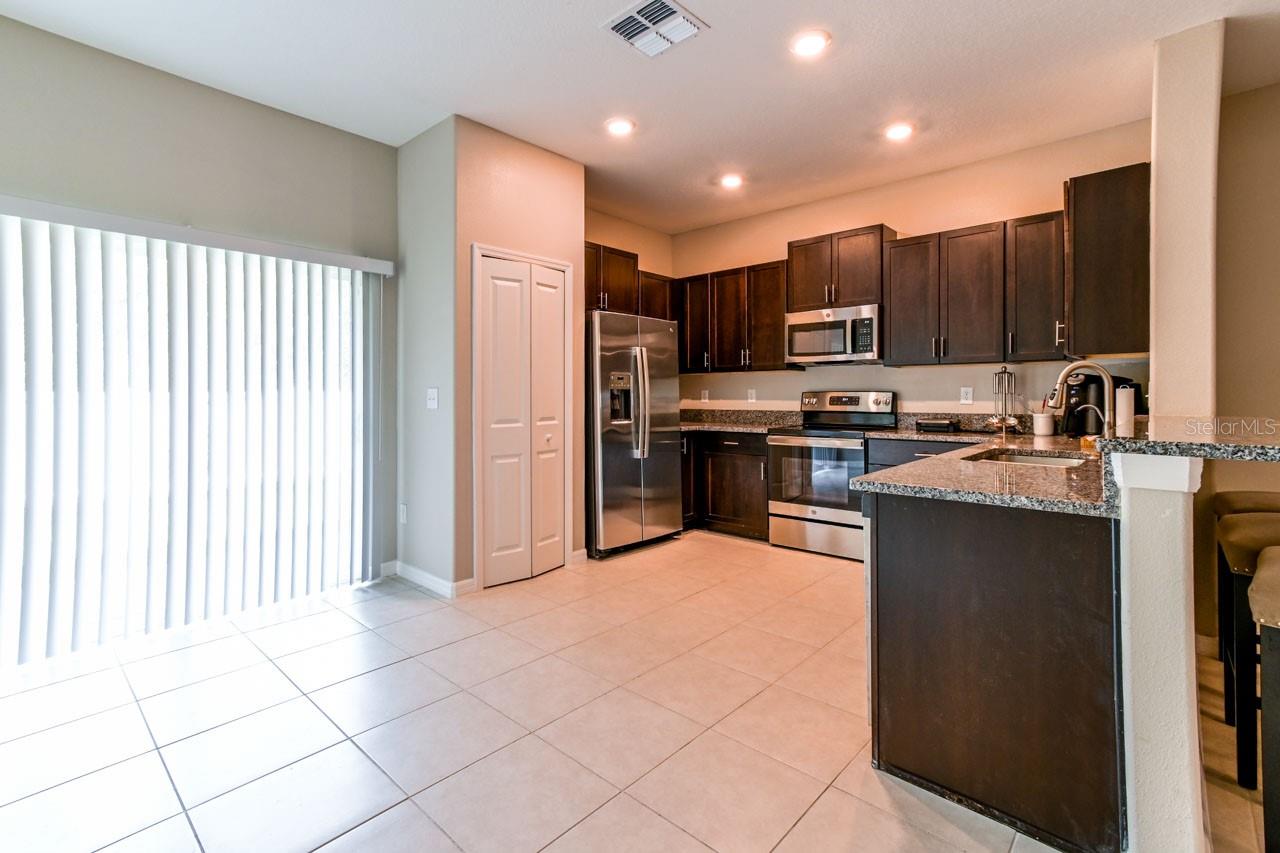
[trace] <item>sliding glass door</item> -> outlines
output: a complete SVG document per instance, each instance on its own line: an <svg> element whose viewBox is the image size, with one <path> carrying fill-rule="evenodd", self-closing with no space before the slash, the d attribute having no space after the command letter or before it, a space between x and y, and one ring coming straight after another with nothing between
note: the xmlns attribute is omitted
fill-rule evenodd
<svg viewBox="0 0 1280 853"><path fill-rule="evenodd" d="M366 403L377 382L374 374L379 276L349 269L0 215L0 667L45 657L123 637L190 623L367 579L373 571L370 407Z"/></svg>

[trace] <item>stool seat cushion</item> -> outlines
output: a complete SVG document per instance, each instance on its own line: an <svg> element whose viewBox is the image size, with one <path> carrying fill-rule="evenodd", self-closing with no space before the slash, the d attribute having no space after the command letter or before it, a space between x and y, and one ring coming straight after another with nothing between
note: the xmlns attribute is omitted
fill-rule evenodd
<svg viewBox="0 0 1280 853"><path fill-rule="evenodd" d="M1257 561L1257 570L1248 592L1249 602L1255 621L1263 625L1280 629L1280 547L1269 547L1260 552Z"/></svg>
<svg viewBox="0 0 1280 853"><path fill-rule="evenodd" d="M1280 492L1234 490L1218 492L1214 497L1214 512L1219 518L1226 515L1238 513L1271 512L1280 512Z"/></svg>
<svg viewBox="0 0 1280 853"><path fill-rule="evenodd" d="M1271 546L1280 546L1280 513L1268 513L1260 512L1232 514L1222 517L1217 524L1217 538L1232 572L1239 574L1254 575L1259 552Z"/></svg>

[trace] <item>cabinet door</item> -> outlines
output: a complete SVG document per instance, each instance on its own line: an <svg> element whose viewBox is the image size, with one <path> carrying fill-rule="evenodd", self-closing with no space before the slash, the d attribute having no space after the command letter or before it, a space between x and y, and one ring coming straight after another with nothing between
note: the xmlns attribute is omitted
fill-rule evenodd
<svg viewBox="0 0 1280 853"><path fill-rule="evenodd" d="M585 308L589 312L593 310L603 308L603 292L601 280L601 252L603 247L598 244L590 242L584 242L583 284Z"/></svg>
<svg viewBox="0 0 1280 853"><path fill-rule="evenodd" d="M895 231L882 225L876 225L833 234L834 269L833 302L836 306L872 305L882 303L882 273L883 243L896 237Z"/></svg>
<svg viewBox="0 0 1280 853"><path fill-rule="evenodd" d="M892 241L885 244L883 261L885 296L884 327L885 349L885 363L891 365L938 364L938 338L939 334L938 297L939 244L937 233Z"/></svg>
<svg viewBox="0 0 1280 853"><path fill-rule="evenodd" d="M708 528L722 532L757 538L767 538L768 521L767 512L767 483L765 479L766 457L741 453L727 453L709 449L701 453L701 466L705 491L705 523Z"/></svg>
<svg viewBox="0 0 1280 853"><path fill-rule="evenodd" d="M1080 356L1147 352L1149 348L1149 216L1150 164L1143 163L1071 179L1067 184L1065 291L1068 329L1067 353Z"/></svg>
<svg viewBox="0 0 1280 853"><path fill-rule="evenodd" d="M601 272L604 307L610 311L634 314L639 312L638 255L609 247L604 245L601 254Z"/></svg>
<svg viewBox="0 0 1280 853"><path fill-rule="evenodd" d="M778 261L751 266L747 269L748 319L747 365L750 370L780 370L785 368L785 261Z"/></svg>
<svg viewBox="0 0 1280 853"><path fill-rule="evenodd" d="M1004 222L998 222L941 233L939 241L940 362L945 363L986 363L1002 361L1004 352Z"/></svg>
<svg viewBox="0 0 1280 853"><path fill-rule="evenodd" d="M1010 220L1005 225L1005 303L1006 359L1011 361L1055 360L1063 357L1065 340L1063 268L1063 215L1060 211Z"/></svg>
<svg viewBox="0 0 1280 853"><path fill-rule="evenodd" d="M639 273L639 315L657 319L668 320L678 319L672 312L672 301L671 297L672 283L669 277L643 271Z"/></svg>
<svg viewBox="0 0 1280 853"><path fill-rule="evenodd" d="M832 241L830 235L788 242L787 312L804 311L825 308L830 305L833 276Z"/></svg>
<svg viewBox="0 0 1280 853"><path fill-rule="evenodd" d="M745 268L711 273L711 370L716 371L740 371L746 369L747 327L747 293Z"/></svg>
<svg viewBox="0 0 1280 853"><path fill-rule="evenodd" d="M680 371L686 373L706 373L710 368L710 284L707 274L688 278L676 283L681 292L681 314L679 318Z"/></svg>
<svg viewBox="0 0 1280 853"><path fill-rule="evenodd" d="M681 440L682 505L683 517L683 528L688 529L697 526L701 513L698 506L699 493L696 487L696 475L697 471L696 454L697 450L696 439L696 433L690 432L682 435Z"/></svg>

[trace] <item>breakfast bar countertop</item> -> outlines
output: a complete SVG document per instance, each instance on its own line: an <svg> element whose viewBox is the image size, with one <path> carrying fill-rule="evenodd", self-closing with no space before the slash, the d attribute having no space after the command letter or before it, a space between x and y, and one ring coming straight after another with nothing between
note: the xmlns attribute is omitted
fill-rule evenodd
<svg viewBox="0 0 1280 853"><path fill-rule="evenodd" d="M1059 436L1043 437L1012 435L1007 437L993 436L976 444L970 443L960 449L850 479L850 488L855 490L1093 516L1118 517L1118 505L1113 482L1104 456L1095 449L1083 449L1080 440ZM1081 464L1071 467L993 461L984 457L1003 451L1020 455L1082 459Z"/></svg>

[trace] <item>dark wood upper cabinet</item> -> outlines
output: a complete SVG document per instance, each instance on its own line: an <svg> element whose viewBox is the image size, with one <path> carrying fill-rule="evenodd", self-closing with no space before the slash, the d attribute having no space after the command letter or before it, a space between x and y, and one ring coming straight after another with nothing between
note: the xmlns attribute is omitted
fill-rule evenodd
<svg viewBox="0 0 1280 853"><path fill-rule="evenodd" d="M1150 163L1142 163L1070 179L1065 185L1065 281L1067 336L1067 352L1076 356L1148 352L1149 348L1149 229Z"/></svg>
<svg viewBox="0 0 1280 853"><path fill-rule="evenodd" d="M1013 362L1061 359L1065 354L1064 249L1063 212L1057 211L1006 221L1005 226L1005 308L1006 360Z"/></svg>
<svg viewBox="0 0 1280 853"><path fill-rule="evenodd" d="M885 365L935 364L939 362L939 235L931 234L885 242L883 250L884 292L884 324Z"/></svg>
<svg viewBox="0 0 1280 853"><path fill-rule="evenodd" d="M675 286L679 303L678 328L680 355L680 373L706 373L710 368L710 339L711 293L709 276L704 274L676 281Z"/></svg>
<svg viewBox="0 0 1280 853"><path fill-rule="evenodd" d="M672 286L672 278L658 274L641 271L639 275L639 315L664 320L676 320L680 319L673 313Z"/></svg>
<svg viewBox="0 0 1280 853"><path fill-rule="evenodd" d="M832 234L833 245L834 273L832 304L838 307L878 304L882 302L882 251L884 242L897 238L895 229L880 224Z"/></svg>
<svg viewBox="0 0 1280 853"><path fill-rule="evenodd" d="M591 242L584 242L583 284L585 308L589 312L601 307L603 300L601 286L601 254L603 247L599 244Z"/></svg>
<svg viewBox="0 0 1280 853"><path fill-rule="evenodd" d="M788 274L786 310L792 312L822 309L830 306L833 278L831 234L788 243Z"/></svg>
<svg viewBox="0 0 1280 853"><path fill-rule="evenodd" d="M881 303L882 299L882 250L885 242L897 238L894 229L878 224L788 243L787 311L792 312Z"/></svg>
<svg viewBox="0 0 1280 853"><path fill-rule="evenodd" d="M981 363L1002 361L1004 352L1004 222L996 222L944 232L939 235L939 339L938 350L941 363Z"/></svg>
<svg viewBox="0 0 1280 853"><path fill-rule="evenodd" d="M711 290L711 371L738 371L746 369L747 332L747 278L745 269L740 268L710 274Z"/></svg>
<svg viewBox="0 0 1280 853"><path fill-rule="evenodd" d="M777 261L747 267L747 318L748 324L747 365L750 370L780 370L785 368L785 336L784 319L786 307L786 261Z"/></svg>
<svg viewBox="0 0 1280 853"><path fill-rule="evenodd" d="M616 312L636 314L639 310L638 254L603 246L601 253L601 287L603 298L602 309Z"/></svg>

